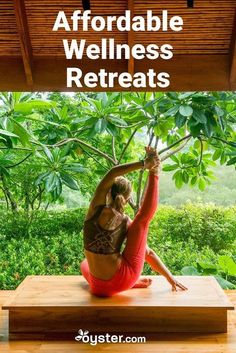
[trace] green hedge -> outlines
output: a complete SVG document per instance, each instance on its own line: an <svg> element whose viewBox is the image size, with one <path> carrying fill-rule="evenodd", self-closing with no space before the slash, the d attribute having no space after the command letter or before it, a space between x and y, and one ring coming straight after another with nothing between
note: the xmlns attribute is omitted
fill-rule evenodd
<svg viewBox="0 0 236 353"><path fill-rule="evenodd" d="M213 250L217 252L224 249L232 249L233 243L235 246L236 234L236 207L225 208L198 204L199 205L188 204L179 209L170 207L161 207L155 217L150 228L151 240L155 245L156 241L165 242L168 240L173 241L188 241L192 239L199 249L208 246Z"/></svg>
<svg viewBox="0 0 236 353"><path fill-rule="evenodd" d="M0 289L14 289L28 274L79 274L79 265L83 257L82 234L82 229L85 210L81 209L63 212L39 212L32 224L27 235L28 224L22 214L15 217L5 214L0 214ZM150 227L148 243L161 257L174 274L180 274L183 267L196 264L199 260L203 261L216 262L218 254L228 254L232 257L236 252L235 248L236 228L236 207L227 209L210 206L199 206L188 205L178 210L170 207L161 207ZM146 265L144 274L150 274L151 270Z"/></svg>

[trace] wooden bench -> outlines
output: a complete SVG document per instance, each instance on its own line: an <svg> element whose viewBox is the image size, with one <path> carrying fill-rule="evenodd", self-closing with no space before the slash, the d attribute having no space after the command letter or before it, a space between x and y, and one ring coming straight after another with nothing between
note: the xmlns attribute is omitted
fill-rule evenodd
<svg viewBox="0 0 236 353"><path fill-rule="evenodd" d="M178 279L188 287L188 291L172 292L170 286L164 278L159 276L152 277L153 281L152 285L146 289L132 289L110 298L99 298L91 295L87 284L81 276L28 276L17 289L12 297L3 305L3 310L9 310L9 339L33 339L49 337L74 337L80 328L91 332L108 333L134 333L197 332L202 333L227 332L227 311L235 309L221 288L213 277L182 276Z"/></svg>

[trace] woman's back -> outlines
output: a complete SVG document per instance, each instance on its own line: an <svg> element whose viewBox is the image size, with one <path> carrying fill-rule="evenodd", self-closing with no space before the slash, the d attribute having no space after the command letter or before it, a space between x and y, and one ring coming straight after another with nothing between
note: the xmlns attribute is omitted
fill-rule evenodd
<svg viewBox="0 0 236 353"><path fill-rule="evenodd" d="M119 267L120 261L120 250L126 236L128 224L128 217L121 214L112 208L101 205L96 207L95 211L93 216L85 221L84 226L84 244L85 252L89 265L90 271L95 277L106 280L111 278Z"/></svg>

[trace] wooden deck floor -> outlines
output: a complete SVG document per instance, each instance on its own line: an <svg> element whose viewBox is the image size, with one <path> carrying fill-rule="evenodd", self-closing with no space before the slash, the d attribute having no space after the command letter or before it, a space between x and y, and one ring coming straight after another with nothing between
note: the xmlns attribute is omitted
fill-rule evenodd
<svg viewBox="0 0 236 353"><path fill-rule="evenodd" d="M228 314L229 319L228 326L228 334L210 334L206 335L198 334L156 334L155 337L148 337L147 342L142 344L100 344L96 346L92 346L88 344L79 343L75 341L45 341L41 340L35 341L15 341L9 342L7 335L8 328L7 327L7 311L2 311L1 307L6 300L15 292L11 291L0 291L0 353L64 353L68 352L72 353L79 352L97 352L101 351L119 353L117 352L132 353L132 351L140 353L148 352L173 353L236 353L236 311L230 311ZM226 293L233 304L236 306L236 291L226 291Z"/></svg>

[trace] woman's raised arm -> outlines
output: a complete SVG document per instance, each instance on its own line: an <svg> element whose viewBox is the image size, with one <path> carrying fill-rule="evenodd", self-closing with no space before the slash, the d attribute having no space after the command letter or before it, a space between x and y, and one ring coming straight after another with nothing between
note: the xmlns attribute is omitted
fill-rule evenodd
<svg viewBox="0 0 236 353"><path fill-rule="evenodd" d="M143 168L146 169L150 169L154 166L156 162L154 156L150 155L148 155L145 159L137 162L124 164L116 166L115 166L105 175L97 187L92 200L89 207L88 213L86 218L90 218L92 215L94 211L95 207L99 206L100 205L104 205L106 202L106 197L108 192L111 188L114 182L116 177L121 176L122 176L133 171L138 170ZM149 146L147 149L146 147L146 152L150 151L149 150Z"/></svg>
<svg viewBox="0 0 236 353"><path fill-rule="evenodd" d="M113 167L103 178L97 187L92 200L90 204L89 210L89 214L96 206L102 205L106 203L106 196L108 192L111 188L114 182L116 177L121 176L133 171L141 169L145 167L145 161L139 161L137 162L124 164L117 166Z"/></svg>

